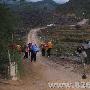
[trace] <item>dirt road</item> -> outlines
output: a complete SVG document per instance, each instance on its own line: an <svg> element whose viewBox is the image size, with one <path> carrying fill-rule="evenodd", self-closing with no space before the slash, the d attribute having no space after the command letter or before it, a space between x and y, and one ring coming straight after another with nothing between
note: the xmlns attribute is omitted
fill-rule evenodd
<svg viewBox="0 0 90 90"><path fill-rule="evenodd" d="M11 81L11 83L0 83L0 90L81 90L83 89L81 88L74 88L74 87L76 84L77 83L81 84L79 83L83 82L89 82L90 78L88 78L84 80L82 80L81 75L77 73L73 72L72 73L72 68L65 68L65 67L55 63L51 60L48 60L50 59L46 57L42 57L40 51L37 55L37 61L35 62L26 62L22 65L25 67L25 75L22 80L16 81ZM28 35L28 38L27 43L32 42L30 41L37 43L39 45L40 42L39 41L37 35L37 31L41 29L39 28L37 29L32 29ZM70 88L65 88L65 86L64 84L64 88L58 87L58 83L61 84L63 83L71 85L71 86ZM49 88L53 86L49 85L53 82L55 86L55 88ZM90 89L86 88L84 89L83 90L90 90ZM74 84L72 85L70 84Z"/></svg>

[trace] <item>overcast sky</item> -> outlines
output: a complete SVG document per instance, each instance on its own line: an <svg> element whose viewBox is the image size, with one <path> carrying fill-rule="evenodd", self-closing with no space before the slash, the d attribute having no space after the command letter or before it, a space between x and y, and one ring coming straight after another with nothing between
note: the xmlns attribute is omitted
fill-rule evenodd
<svg viewBox="0 0 90 90"><path fill-rule="evenodd" d="M68 0L52 0L55 1L57 3L64 3L70 1Z"/></svg>
<svg viewBox="0 0 90 90"><path fill-rule="evenodd" d="M52 0L55 1L57 3L64 3L70 0ZM41 0L25 0L28 1L36 2L39 1L43 1Z"/></svg>

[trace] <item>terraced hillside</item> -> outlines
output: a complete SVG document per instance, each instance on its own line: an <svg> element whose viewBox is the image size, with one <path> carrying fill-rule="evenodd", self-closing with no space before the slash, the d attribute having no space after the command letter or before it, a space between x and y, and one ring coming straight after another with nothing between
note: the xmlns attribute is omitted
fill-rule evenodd
<svg viewBox="0 0 90 90"><path fill-rule="evenodd" d="M72 28L69 26L58 26L56 27L51 27L44 29L41 30L38 35L40 36L38 37L42 40L40 41L46 41L51 40L53 42L54 46L54 54L56 50L57 52L58 50L59 55L61 52L63 54L67 54L71 55L74 54L76 49L78 45L80 45L83 41L90 40L90 28L89 27L87 28L75 29L77 28Z"/></svg>

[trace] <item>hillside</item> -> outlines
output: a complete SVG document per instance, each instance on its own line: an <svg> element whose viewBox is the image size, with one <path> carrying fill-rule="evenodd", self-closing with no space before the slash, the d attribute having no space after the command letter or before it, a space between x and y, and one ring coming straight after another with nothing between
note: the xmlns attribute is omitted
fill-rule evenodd
<svg viewBox="0 0 90 90"><path fill-rule="evenodd" d="M56 10L58 12L63 13L61 14L71 13L75 13L76 15L77 16L84 17L82 16L86 17L90 17L90 0L70 0L70 1L57 7Z"/></svg>
<svg viewBox="0 0 90 90"><path fill-rule="evenodd" d="M48 24L52 23L53 15L52 17L53 12L58 5L57 3L56 3L52 0L45 0L37 2L27 2L24 0L20 2L16 0L10 0L14 2L12 3L11 3L7 0L6 1L4 4L12 10L14 14L18 15L21 19L23 24L23 26L27 27L28 26L32 27L36 26L40 25L39 26Z"/></svg>
<svg viewBox="0 0 90 90"><path fill-rule="evenodd" d="M55 7L59 4L56 3L52 0L44 0L36 2L28 2L24 0L19 1L21 0L4 0L4 1L5 2L1 2L2 0L0 1L1 3L3 3L9 6L9 7L13 7L13 9L16 8L20 8L19 9L22 7L26 7L29 6L33 8L35 8L42 9L46 7L48 10L52 10L56 8ZM17 7L15 7L15 6L16 6Z"/></svg>

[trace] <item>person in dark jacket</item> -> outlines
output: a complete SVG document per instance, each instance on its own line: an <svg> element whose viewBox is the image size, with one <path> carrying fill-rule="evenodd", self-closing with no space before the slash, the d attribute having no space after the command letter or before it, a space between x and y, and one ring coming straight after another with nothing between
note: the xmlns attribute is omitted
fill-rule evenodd
<svg viewBox="0 0 90 90"><path fill-rule="evenodd" d="M28 45L29 51L29 55L30 57L31 49L32 43L29 43Z"/></svg>
<svg viewBox="0 0 90 90"><path fill-rule="evenodd" d="M26 46L24 53L25 53L24 58L24 59L28 58L28 47Z"/></svg>
<svg viewBox="0 0 90 90"><path fill-rule="evenodd" d="M78 46L77 49L77 51L79 54L82 53L83 47L82 46Z"/></svg>

